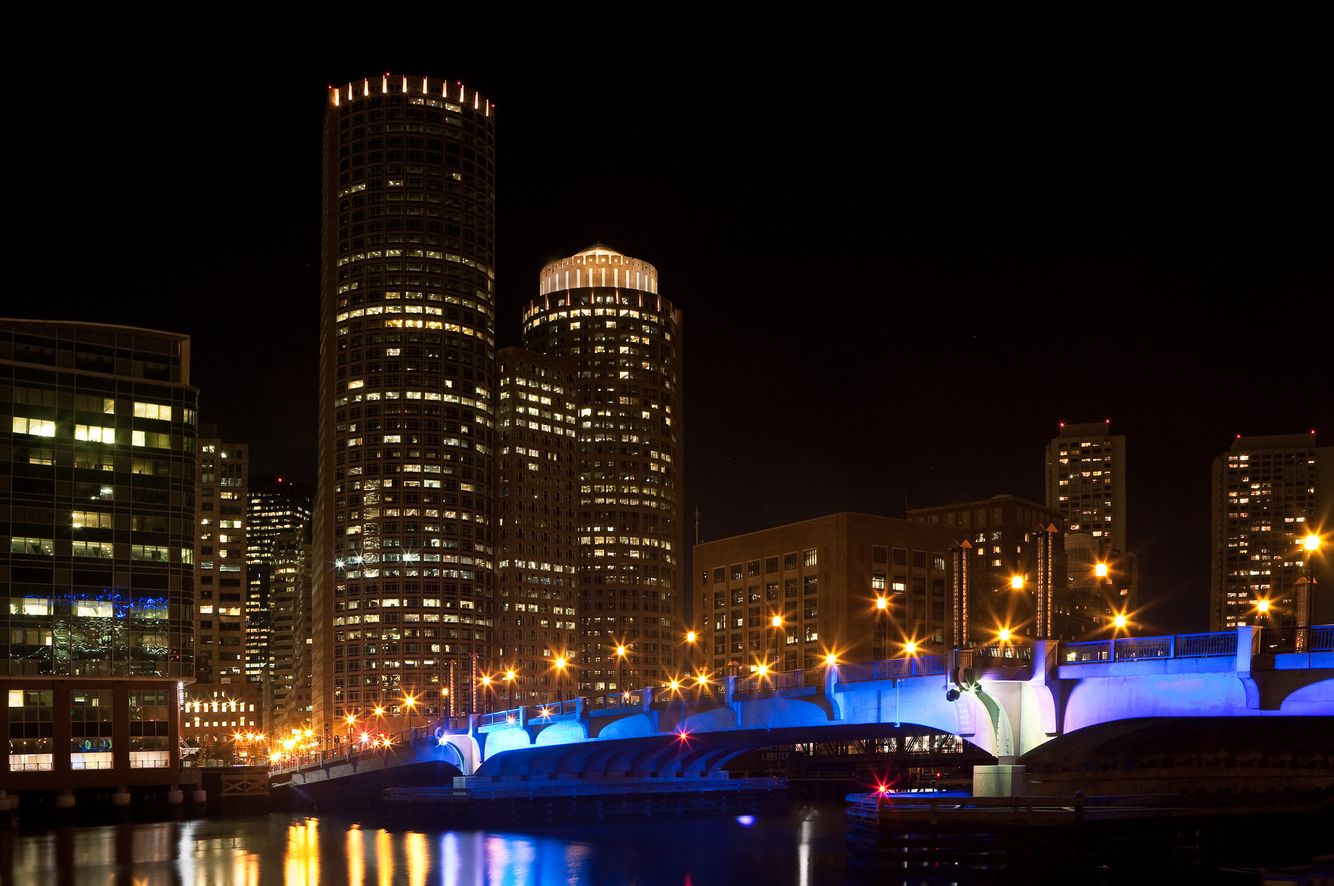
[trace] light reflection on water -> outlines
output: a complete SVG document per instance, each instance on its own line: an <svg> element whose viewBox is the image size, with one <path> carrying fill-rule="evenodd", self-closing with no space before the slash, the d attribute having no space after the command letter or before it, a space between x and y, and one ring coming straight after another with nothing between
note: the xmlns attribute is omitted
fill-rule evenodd
<svg viewBox="0 0 1334 886"><path fill-rule="evenodd" d="M0 829L0 884L199 884L203 886L316 886L320 884L438 886L570 886L589 883L705 884L756 881L769 884L841 881L843 873L843 827L841 806L800 809L785 816L690 818L576 823L532 828L529 833L374 829L336 818L275 816L62 829L43 833L17 833Z"/></svg>

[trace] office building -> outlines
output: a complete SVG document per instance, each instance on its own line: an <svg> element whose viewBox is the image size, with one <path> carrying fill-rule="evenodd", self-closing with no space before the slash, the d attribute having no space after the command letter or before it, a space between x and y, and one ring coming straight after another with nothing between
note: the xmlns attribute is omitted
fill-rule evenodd
<svg viewBox="0 0 1334 886"><path fill-rule="evenodd" d="M247 497L248 447L244 444L226 442L218 438L216 428L205 426L198 441L196 496L196 541L195 584L196 681L201 685L241 683L246 677Z"/></svg>
<svg viewBox="0 0 1334 886"><path fill-rule="evenodd" d="M970 540L969 598L969 633L974 642L987 643L1003 628L1011 631L1016 638L1032 638L1037 630L1037 599L1041 581L1050 580L1051 598L1050 638L1067 640L1086 639L1097 629L1096 616L1084 600L1077 602L1069 597L1066 559L1059 512L1042 504L1008 495L998 495L988 499L908 509L908 520L948 527L957 538ZM1056 527L1049 558L1043 556L1044 537L1049 527ZM1050 563L1050 575L1044 575L1045 564Z"/></svg>
<svg viewBox="0 0 1334 886"><path fill-rule="evenodd" d="M543 267L537 296L523 311L523 342L531 350L570 361L577 380L578 428L578 468L577 553L579 648L572 662L578 686L587 693L602 693L621 679L638 684L658 679L679 662L678 635L682 635L683 535L682 315L659 291L659 276L654 266L599 245ZM629 663L620 661L613 650L619 643L630 647Z"/></svg>
<svg viewBox="0 0 1334 886"><path fill-rule="evenodd" d="M124 791L179 784L179 691L194 675L194 589L197 390L190 386L189 339L184 335L109 325L55 321L0 320L0 595L0 687L8 703L0 709L0 728L8 738L8 751L0 757L0 782L9 791L60 790L69 798L79 789Z"/></svg>
<svg viewBox="0 0 1334 886"><path fill-rule="evenodd" d="M742 673L763 662L784 670L818 666L831 651L842 661L865 661L902 656L905 642L915 642L923 652L942 652L950 635L951 550L959 539L952 529L899 519L854 513L841 513L694 545L695 605L700 642L691 662L721 673ZM886 599L885 609L877 608L877 597ZM781 616L782 627L774 627L773 617Z"/></svg>
<svg viewBox="0 0 1334 886"><path fill-rule="evenodd" d="M273 625L270 649L270 671L266 689L266 721L274 734L287 734L293 728L311 728L313 700L312 691L314 648L312 598L312 549L304 534L298 531L275 537L271 551L271 608Z"/></svg>
<svg viewBox="0 0 1334 886"><path fill-rule="evenodd" d="M578 649L575 575L579 497L577 490L578 451L575 394L577 379L568 362L515 347L501 350L498 356L499 390L497 407L499 492L497 501L499 605L496 617L496 650L486 669L495 680L484 705L542 702L556 697L561 689L571 689L571 675L559 672L553 663Z"/></svg>
<svg viewBox="0 0 1334 886"><path fill-rule="evenodd" d="M313 599L313 725L317 738L328 741L345 711L360 712L383 697L391 706L387 727L402 725L399 704L408 694L417 699L416 716L438 716L446 707L440 689L450 673L466 673L490 650L495 586L493 541L495 336L494 249L495 168L494 119L490 102L464 85L433 77L393 74L342 83L327 93L324 122L319 413Z"/></svg>
<svg viewBox="0 0 1334 886"><path fill-rule="evenodd" d="M265 713L272 709L273 642L279 638L275 635L272 608L275 547L280 536L296 534L306 545L310 542L311 516L311 493L309 487L281 476L251 477L248 496L246 627L246 680L260 687L261 709ZM266 730L269 724L267 718L263 723Z"/></svg>
<svg viewBox="0 0 1334 886"><path fill-rule="evenodd" d="M1308 533L1323 537L1323 547L1309 556L1315 585L1311 611L1312 625L1334 623L1334 552L1330 546L1330 533L1334 523L1334 447L1318 447L1316 433L1305 434L1245 437L1238 435L1227 452L1218 456L1212 464L1212 548L1210 630L1226 630L1240 624L1257 624L1267 628L1286 629L1296 626L1299 581L1305 577L1308 556L1301 543Z"/></svg>

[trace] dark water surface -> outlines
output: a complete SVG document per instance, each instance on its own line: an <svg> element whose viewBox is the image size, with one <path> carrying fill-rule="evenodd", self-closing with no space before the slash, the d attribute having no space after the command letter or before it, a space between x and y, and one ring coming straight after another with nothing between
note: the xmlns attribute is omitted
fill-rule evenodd
<svg viewBox="0 0 1334 886"><path fill-rule="evenodd" d="M0 881L27 886L75 884L281 884L287 886L401 884L441 886L504 886L524 884L788 884L840 883L845 882L844 807L837 803L794 807L785 815L625 820L482 830L448 830L432 826L428 815L415 827L382 829L328 816L311 817L274 814L266 817L114 825L35 832L0 832Z"/></svg>

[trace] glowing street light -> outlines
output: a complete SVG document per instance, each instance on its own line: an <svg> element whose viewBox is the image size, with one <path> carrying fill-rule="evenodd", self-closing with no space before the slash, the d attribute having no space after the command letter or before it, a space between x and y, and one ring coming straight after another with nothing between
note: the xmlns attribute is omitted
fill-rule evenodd
<svg viewBox="0 0 1334 886"><path fill-rule="evenodd" d="M513 695L515 683L517 679L517 671L512 667L506 669L503 679L507 685L508 706L512 711L513 707Z"/></svg>
<svg viewBox="0 0 1334 886"><path fill-rule="evenodd" d="M411 717L417 702L416 697L412 694L405 691L402 705L407 711L407 718L406 723L409 739L410 743L412 739Z"/></svg>
<svg viewBox="0 0 1334 886"><path fill-rule="evenodd" d="M618 643L614 650L617 657L617 685L622 694L623 698L628 701L630 697L630 693L625 684L625 666L629 651L628 647L623 643Z"/></svg>
<svg viewBox="0 0 1334 886"><path fill-rule="evenodd" d="M1009 643L1012 638L1012 631L1007 627L1001 627L997 633L997 639L1002 643Z"/></svg>
<svg viewBox="0 0 1334 886"><path fill-rule="evenodd" d="M915 656L918 652L918 645L916 641L912 640L907 640L903 645L903 650L906 655L911 656Z"/></svg>
<svg viewBox="0 0 1334 886"><path fill-rule="evenodd" d="M563 701L563 683L562 678L568 668L568 659L563 655L555 657L553 665L557 673L556 679L558 694L558 701Z"/></svg>
<svg viewBox="0 0 1334 886"><path fill-rule="evenodd" d="M1314 578L1312 563L1314 557L1322 548L1322 538L1317 532L1309 532L1301 539L1301 548L1305 554L1305 565L1304 574L1297 582L1298 587L1296 624L1297 630L1295 651L1306 652L1307 636L1316 582Z"/></svg>
<svg viewBox="0 0 1334 886"><path fill-rule="evenodd" d="M1257 613L1262 616L1266 616L1269 614L1271 607L1271 601L1266 598L1261 598L1256 600L1255 607Z"/></svg>
<svg viewBox="0 0 1334 886"><path fill-rule="evenodd" d="M1107 578L1109 574L1108 564L1104 562L1097 562L1094 567L1094 575L1098 578Z"/></svg>
<svg viewBox="0 0 1334 886"><path fill-rule="evenodd" d="M1013 590L1023 590L1025 586L1025 581L1024 576L1017 574L1011 576L1010 581L1010 588Z"/></svg>
<svg viewBox="0 0 1334 886"><path fill-rule="evenodd" d="M1123 612L1114 614L1112 622L1115 629L1121 630L1126 628L1128 624L1128 616Z"/></svg>
<svg viewBox="0 0 1334 886"><path fill-rule="evenodd" d="M775 658L774 669L777 670L782 662L782 635L784 626L784 622L781 614L775 612L770 619L770 624L774 631L774 646Z"/></svg>
<svg viewBox="0 0 1334 886"><path fill-rule="evenodd" d="M884 657L884 640L886 629L886 621L889 616L889 608L890 602L888 597L879 593L875 598L873 614L874 620L872 665L874 677L875 662Z"/></svg>
<svg viewBox="0 0 1334 886"><path fill-rule="evenodd" d="M825 654L823 659L824 665L828 668L832 668L838 666L838 655L831 651Z"/></svg>

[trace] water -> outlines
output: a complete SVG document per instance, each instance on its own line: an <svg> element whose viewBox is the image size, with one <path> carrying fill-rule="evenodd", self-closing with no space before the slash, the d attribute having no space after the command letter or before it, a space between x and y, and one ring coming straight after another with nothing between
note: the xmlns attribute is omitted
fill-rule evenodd
<svg viewBox="0 0 1334 886"><path fill-rule="evenodd" d="M506 830L446 830L423 823L418 829L381 829L338 818L274 815L264 817L114 825L31 833L0 831L0 882L36 886L63 884L281 884L285 886L410 884L414 886L519 886L523 884L682 884L800 884L839 883L845 881L845 817L842 803L794 807L785 815L593 822Z"/></svg>
<svg viewBox="0 0 1334 886"><path fill-rule="evenodd" d="M945 847L920 849L913 857L867 873L847 863L845 806L840 802L793 806L787 814L637 819L481 830L451 830L431 826L426 812L415 826L380 827L333 816L270 815L263 817L111 825L24 833L0 828L0 883L19 886L203 884L385 886L493 886L601 884L697 886L747 884L907 883L1076 882L1088 884L1127 882L1127 871L1098 867L1072 876L1069 856L1007 858L1023 849L1023 841L993 840L991 862L961 868ZM1138 880L1186 883L1259 883L1257 864L1303 864L1330 848L1333 831L1325 815L1303 827L1258 820L1244 824L1255 839L1238 841L1216 834L1205 856L1213 861L1183 869L1169 861L1148 861ZM1225 862L1231 847L1259 846L1247 870ZM1322 874L1334 877L1334 865L1323 864ZM1133 844L1120 851L1134 857Z"/></svg>

